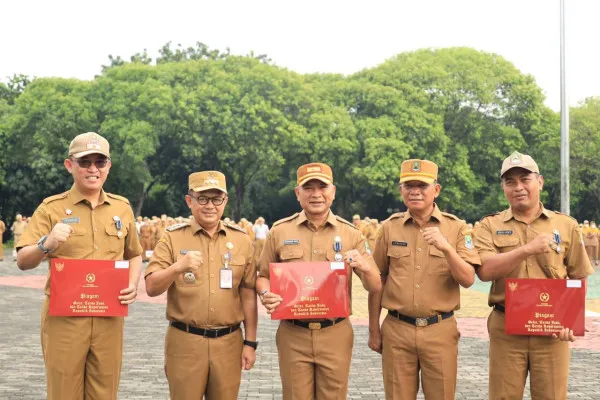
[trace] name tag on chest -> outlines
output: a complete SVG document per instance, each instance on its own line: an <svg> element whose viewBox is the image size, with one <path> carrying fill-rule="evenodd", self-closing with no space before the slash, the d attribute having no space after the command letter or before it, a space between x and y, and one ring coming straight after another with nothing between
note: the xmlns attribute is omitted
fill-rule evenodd
<svg viewBox="0 0 600 400"><path fill-rule="evenodd" d="M497 230L496 233L498 235L511 235L513 234L513 230Z"/></svg>
<svg viewBox="0 0 600 400"><path fill-rule="evenodd" d="M68 218L63 218L61 221L62 223L67 224L79 224L80 222L80 218L78 217L70 217Z"/></svg>
<svg viewBox="0 0 600 400"><path fill-rule="evenodd" d="M403 241L392 241L392 246L408 247L408 243Z"/></svg>

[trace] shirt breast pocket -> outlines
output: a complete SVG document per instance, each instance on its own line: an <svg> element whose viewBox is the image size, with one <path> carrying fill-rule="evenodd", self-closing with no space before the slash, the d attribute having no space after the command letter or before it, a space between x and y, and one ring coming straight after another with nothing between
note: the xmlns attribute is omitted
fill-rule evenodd
<svg viewBox="0 0 600 400"><path fill-rule="evenodd" d="M246 262L246 258L242 255L233 255L231 260L229 263L229 267L232 271L233 277L233 288L239 287L240 283L245 271ZM223 267L224 269L224 256L222 256Z"/></svg>
<svg viewBox="0 0 600 400"><path fill-rule="evenodd" d="M387 255L389 259L390 272L389 273L390 275L400 277L407 277L410 275L409 272L412 267L411 264L411 249L407 247L396 247L392 246L388 251Z"/></svg>
<svg viewBox="0 0 600 400"><path fill-rule="evenodd" d="M495 236L493 240L495 246L498 250L499 253L505 253L513 250L519 246L520 242L519 238L511 235L512 236Z"/></svg>
<svg viewBox="0 0 600 400"><path fill-rule="evenodd" d="M448 263L444 253L433 246L430 246L429 251L430 258L429 259L430 264L429 267L429 275L445 275L450 274L449 264Z"/></svg>
<svg viewBox="0 0 600 400"><path fill-rule="evenodd" d="M121 230L117 230L117 229L114 223L105 226L105 230L106 236L103 241L99 245L100 249L105 251L109 253L123 253L125 246L125 239L128 234L128 226L123 226Z"/></svg>
<svg viewBox="0 0 600 400"><path fill-rule="evenodd" d="M304 252L302 248L298 246L283 246L279 251L279 258L281 262L285 262L302 261L304 257Z"/></svg>

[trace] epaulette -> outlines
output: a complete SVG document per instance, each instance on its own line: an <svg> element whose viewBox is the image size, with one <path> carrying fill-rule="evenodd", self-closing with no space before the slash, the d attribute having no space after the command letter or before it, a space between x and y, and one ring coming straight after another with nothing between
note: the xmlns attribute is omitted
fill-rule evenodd
<svg viewBox="0 0 600 400"><path fill-rule="evenodd" d="M180 223L178 224L177 224L170 226L166 228L166 231L171 232L185 227L190 225L190 223Z"/></svg>
<svg viewBox="0 0 600 400"><path fill-rule="evenodd" d="M224 222L223 224L227 227L241 232L245 234L247 234L247 233L243 228L238 225L237 224Z"/></svg>
<svg viewBox="0 0 600 400"><path fill-rule="evenodd" d="M68 192L65 192L63 193L51 196L48 197L43 200L43 204L47 204L49 203L57 200L66 198Z"/></svg>
<svg viewBox="0 0 600 400"><path fill-rule="evenodd" d="M552 210L551 212L554 212L555 214L562 215L568 217L574 221L575 223L579 224L579 222L573 217L569 215L565 214L561 212Z"/></svg>
<svg viewBox="0 0 600 400"><path fill-rule="evenodd" d="M500 212L496 212L494 213L488 214L484 216L480 219L480 223L481 222L486 218L495 216L500 214Z"/></svg>
<svg viewBox="0 0 600 400"><path fill-rule="evenodd" d="M441 212L442 215L450 218L456 220L463 221L460 218L453 214L445 212Z"/></svg>
<svg viewBox="0 0 600 400"><path fill-rule="evenodd" d="M130 204L129 200L126 198L122 196L110 193L106 193L107 196L112 198L115 199L125 202L126 204Z"/></svg>
<svg viewBox="0 0 600 400"><path fill-rule="evenodd" d="M405 214L404 212L397 212L399 213L395 213L390 216L385 220L380 224L382 224L391 220L399 218L403 218Z"/></svg>
<svg viewBox="0 0 600 400"><path fill-rule="evenodd" d="M290 216L279 220L274 223L273 223L272 227L273 227L284 222L290 221L291 220L295 218L300 214L298 213L296 213Z"/></svg>
<svg viewBox="0 0 600 400"><path fill-rule="evenodd" d="M339 216L336 215L335 217L338 221L346 224L350 226L355 229L359 230L359 228L355 226L355 225Z"/></svg>

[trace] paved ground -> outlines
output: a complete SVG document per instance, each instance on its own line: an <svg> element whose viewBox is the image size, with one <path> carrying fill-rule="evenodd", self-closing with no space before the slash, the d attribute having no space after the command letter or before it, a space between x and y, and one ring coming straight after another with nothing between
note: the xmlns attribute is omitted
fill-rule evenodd
<svg viewBox="0 0 600 400"><path fill-rule="evenodd" d="M39 339L40 309L43 299L42 288L47 267L43 265L32 271L20 272L14 263L6 259L0 266L0 399L45 399L45 379ZM126 320L124 357L120 391L120 399L168 399L168 391L163 369L164 334L166 328L164 298L149 299L140 294L139 301L130 308L130 315ZM479 284L473 289L463 292L463 309L459 314L459 323L462 336L460 344L458 389L456 399L487 399L488 347L485 319L489 311L486 305L485 284ZM355 341L348 399L383 399L380 355L369 350L367 346L366 308L364 292L356 287L354 307ZM263 315L260 320L259 336L260 344L256 366L252 371L244 373L240 395L240 399L281 399L281 392L274 339L277 324ZM571 373L569 384L569 398L600 400L600 317L590 317L587 322L592 331L585 339L578 340L572 351Z"/></svg>

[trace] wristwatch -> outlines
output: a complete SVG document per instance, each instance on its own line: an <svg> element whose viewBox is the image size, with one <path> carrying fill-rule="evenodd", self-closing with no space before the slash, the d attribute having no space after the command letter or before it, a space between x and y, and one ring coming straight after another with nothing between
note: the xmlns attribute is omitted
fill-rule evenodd
<svg viewBox="0 0 600 400"><path fill-rule="evenodd" d="M244 340L243 343L245 345L251 347L255 350L257 349L258 343L259 342L255 341Z"/></svg>
<svg viewBox="0 0 600 400"><path fill-rule="evenodd" d="M268 290L263 290L260 294L259 292L259 297L262 303L263 301L264 303L264 295L270 291Z"/></svg>
<svg viewBox="0 0 600 400"><path fill-rule="evenodd" d="M37 243L38 248L45 254L47 254L53 251L45 247L44 246L45 242L47 239L47 235L43 235Z"/></svg>

